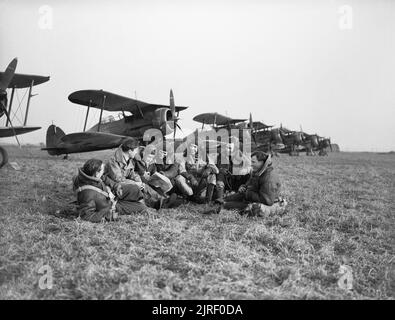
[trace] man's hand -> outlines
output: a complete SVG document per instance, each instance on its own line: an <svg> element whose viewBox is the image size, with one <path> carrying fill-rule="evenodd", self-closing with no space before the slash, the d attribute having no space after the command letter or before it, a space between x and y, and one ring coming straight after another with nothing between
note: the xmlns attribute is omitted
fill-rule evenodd
<svg viewBox="0 0 395 320"><path fill-rule="evenodd" d="M241 185L238 190L239 193L245 193L247 190L248 189L244 186L246 185Z"/></svg>
<svg viewBox="0 0 395 320"><path fill-rule="evenodd" d="M150 173L147 171L145 171L143 175L143 178L148 181L150 178Z"/></svg>
<svg viewBox="0 0 395 320"><path fill-rule="evenodd" d="M211 173L212 172L211 168L207 167L209 168L207 168L203 171L202 176L203 178L207 178Z"/></svg>
<svg viewBox="0 0 395 320"><path fill-rule="evenodd" d="M119 215L114 206L113 208L112 206L111 211L111 215L112 215L111 217L113 221L119 220L118 219L118 217Z"/></svg>
<svg viewBox="0 0 395 320"><path fill-rule="evenodd" d="M198 182L194 177L191 177L189 180L191 185L193 186L191 187L197 187L199 183Z"/></svg>
<svg viewBox="0 0 395 320"><path fill-rule="evenodd" d="M119 185L116 185L115 191L118 198L120 198L122 196L123 192L121 184L117 184Z"/></svg>
<svg viewBox="0 0 395 320"><path fill-rule="evenodd" d="M114 195L111 190L107 185L106 190L107 188L107 192L111 201L113 201L115 199L115 195Z"/></svg>

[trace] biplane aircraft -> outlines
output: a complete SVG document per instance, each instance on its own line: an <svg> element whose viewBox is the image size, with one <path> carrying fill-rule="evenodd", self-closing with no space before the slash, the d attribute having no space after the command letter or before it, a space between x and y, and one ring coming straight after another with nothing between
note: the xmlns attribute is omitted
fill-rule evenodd
<svg viewBox="0 0 395 320"><path fill-rule="evenodd" d="M217 136L217 132L222 129L228 130L230 135L232 129L238 129L237 125L246 121L248 119L238 119L227 117L216 112L214 113L203 113L198 115L193 118L193 120L202 124L200 131L198 129L193 132L189 137L185 137L183 141L195 141L195 144L200 145L198 144L203 142L198 140L203 138L204 141L209 144L212 143L222 145L226 145L232 141L232 137L229 135L229 141L218 141L221 139ZM217 137L217 141L210 140L210 137L215 137L213 136ZM243 138L239 136L238 138L241 142ZM204 129L207 124L209 127L208 129ZM193 138L190 137L193 136Z"/></svg>
<svg viewBox="0 0 395 320"><path fill-rule="evenodd" d="M318 155L328 155L326 151L328 147L332 152L332 146L330 138L325 138L320 136L316 134L308 134L304 132L303 131L304 143L305 148L300 151L306 151L306 155L315 155L318 150Z"/></svg>
<svg viewBox="0 0 395 320"><path fill-rule="evenodd" d="M289 155L299 155L299 151L303 150L305 141L304 139L304 135L302 131L293 131L286 128L282 126L282 124L281 123L279 130L282 139L286 147L278 152L283 153L289 153Z"/></svg>
<svg viewBox="0 0 395 320"><path fill-rule="evenodd" d="M142 141L144 133L147 129L155 128L160 130L164 136L173 132L175 137L177 127L181 129L178 124L179 117L179 112L184 110L189 107L179 106L175 106L173 93L170 89L170 105L153 104L122 96L109 92L101 90L82 90L71 93L68 98L71 102L88 107L87 109L83 131L66 135L59 127L52 125L48 128L46 139L46 147L41 149L46 151L51 155L67 155L73 153L77 153L109 149L117 147L128 137L134 137ZM89 114L91 108L95 108L100 109L100 121L87 131L86 127ZM119 113L119 120L112 116L106 119L102 118L103 110Z"/></svg>
<svg viewBox="0 0 395 320"><path fill-rule="evenodd" d="M283 142L278 128L273 129L273 125L267 125L260 121L253 121L251 112L249 118L249 123L242 123L237 126L241 129L246 128L251 129L251 134L252 138L251 145L251 150L255 151L256 150L277 154L276 152L286 147Z"/></svg>
<svg viewBox="0 0 395 320"><path fill-rule="evenodd" d="M270 152L275 152L285 147L284 146L278 129L269 129L273 126L269 126L259 121L254 122L252 119L252 115L250 112L249 122L246 122L247 119L235 119L215 113L205 113L194 117L193 120L202 123L202 130L206 124L210 124L213 130L218 130L224 128L229 129L250 129L249 141L251 141L251 151L260 150ZM239 141L243 143L243 137L239 135Z"/></svg>
<svg viewBox="0 0 395 320"><path fill-rule="evenodd" d="M15 58L9 64L5 72L0 72L0 117L1 119L4 115L6 119L4 127L0 127L0 138L11 137L15 136L18 144L20 146L17 136L23 134L31 132L42 128L41 127L33 126L27 126L28 116L31 98L37 94L32 94L32 87L49 81L49 77L45 76L22 74L15 73L17 62L17 58ZM17 112L21 111L21 105L24 100L20 101L18 108L14 111L12 107L15 93L17 89L26 89L29 88L25 113L23 121L19 126L14 126L13 121L18 118ZM8 156L7 152L4 148L0 147L0 168L8 162ZM7 89L11 89L11 97L8 105Z"/></svg>

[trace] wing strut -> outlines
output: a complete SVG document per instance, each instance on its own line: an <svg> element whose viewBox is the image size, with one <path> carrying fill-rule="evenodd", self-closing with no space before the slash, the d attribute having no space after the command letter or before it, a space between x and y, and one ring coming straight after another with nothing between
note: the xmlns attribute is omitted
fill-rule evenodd
<svg viewBox="0 0 395 320"><path fill-rule="evenodd" d="M139 105L136 103L136 105L140 114L143 119L144 119L144 115Z"/></svg>
<svg viewBox="0 0 395 320"><path fill-rule="evenodd" d="M86 131L86 127L89 113L92 102L92 100L89 100L89 104L87 109L86 116L85 120L84 127L83 131L85 132Z"/></svg>
<svg viewBox="0 0 395 320"><path fill-rule="evenodd" d="M101 111L100 114L100 118L98 126L98 130L96 131L100 132L100 128L102 120L102 115L104 107L105 107L106 95L103 96Z"/></svg>
<svg viewBox="0 0 395 320"><path fill-rule="evenodd" d="M14 95L15 89L15 85L12 89L10 101L9 103L8 114L11 115L11 111ZM6 127L8 127L8 125L10 122L8 117L7 116Z"/></svg>
<svg viewBox="0 0 395 320"><path fill-rule="evenodd" d="M32 93L32 89L34 85L34 80L32 80L31 83L29 90L28 100L27 103L25 116L24 125L25 127L27 124L28 114L30 102L32 96L31 91Z"/></svg>

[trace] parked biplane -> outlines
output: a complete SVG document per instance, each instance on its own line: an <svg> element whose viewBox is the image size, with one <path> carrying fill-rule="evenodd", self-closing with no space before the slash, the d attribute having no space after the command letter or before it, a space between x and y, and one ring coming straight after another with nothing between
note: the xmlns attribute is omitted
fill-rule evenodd
<svg viewBox="0 0 395 320"><path fill-rule="evenodd" d="M246 119L235 119L216 113L204 113L192 118L196 121L202 123L202 130L205 124L209 124L213 130L218 130L224 128L229 130L234 129L244 130L245 129L251 130L246 133L250 135L246 138L239 134L238 138L241 143L245 143L245 141L250 141L252 151L259 150L272 153L276 153L276 151L285 147L283 143L278 129L270 129L274 126L269 126L259 121L253 121L251 112L248 123Z"/></svg>
<svg viewBox="0 0 395 320"><path fill-rule="evenodd" d="M71 102L87 107L83 132L72 133L67 135L58 127L52 125L47 129L46 147L41 149L47 151L51 155L67 155L73 153L77 153L109 149L117 147L128 137L134 137L142 141L144 134L147 129L155 128L160 130L164 136L172 133L176 134L176 127L180 128L178 124L179 117L179 112L184 110L189 107L179 106L175 106L173 93L170 89L170 105L153 104L122 96L109 92L101 90L82 90L71 93L68 98ZM87 131L86 127L89 114L91 108L95 108L100 109L100 121ZM103 110L119 113L119 120L112 116L105 119L102 118Z"/></svg>
<svg viewBox="0 0 395 320"><path fill-rule="evenodd" d="M303 150L305 141L304 140L304 136L302 131L293 131L286 128L282 126L282 124L281 123L279 130L282 139L286 147L278 152L283 153L289 153L289 155L299 155L300 150Z"/></svg>
<svg viewBox="0 0 395 320"><path fill-rule="evenodd" d="M202 139L208 144L212 143L222 145L226 145L232 141L231 130L234 129L239 129L237 125L244 122L248 119L237 119L222 115L216 112L212 113L203 113L198 115L193 118L193 120L202 124L201 130L195 130L189 137L185 137L183 141L196 141L193 143L198 144L203 142L198 140ZM228 141L222 141L220 137L217 136L221 129L227 130L229 134L228 137ZM242 143L243 138L240 134L237 138ZM211 137L216 137L217 141L211 140ZM208 129L204 128L209 125ZM190 137L193 136L193 138Z"/></svg>
<svg viewBox="0 0 395 320"><path fill-rule="evenodd" d="M326 151L329 147L331 151L333 151L331 142L330 138L325 138L320 136L316 134L311 134L311 135L304 132L303 131L305 149L301 150L302 151L306 151L306 155L315 155L318 150L318 155L328 155Z"/></svg>
<svg viewBox="0 0 395 320"><path fill-rule="evenodd" d="M249 123L242 123L237 126L241 129L244 128L249 128L251 131L251 150L258 150L275 154L281 149L286 148L282 140L279 128L275 128L271 125L267 125L260 121L253 121L251 112L249 118Z"/></svg>
<svg viewBox="0 0 395 320"><path fill-rule="evenodd" d="M17 136L23 134L31 132L39 129L42 127L32 126L27 126L28 116L31 98L36 95L32 93L32 87L43 83L49 81L49 77L43 76L23 74L15 73L17 62L17 58L15 58L9 64L5 72L0 72L0 119L5 115L6 121L4 127L0 127L0 138L11 137L15 136L18 144L20 146ZM24 100L20 101L18 108L14 111L12 107L15 93L17 89L26 89L29 88L29 92L27 98L27 102L23 121L18 119L17 112L21 111L21 105ZM8 162L8 155L6 150L2 147L0 147L0 168ZM13 121L17 118L22 124L18 126L14 126ZM11 96L8 104L7 89L11 89Z"/></svg>

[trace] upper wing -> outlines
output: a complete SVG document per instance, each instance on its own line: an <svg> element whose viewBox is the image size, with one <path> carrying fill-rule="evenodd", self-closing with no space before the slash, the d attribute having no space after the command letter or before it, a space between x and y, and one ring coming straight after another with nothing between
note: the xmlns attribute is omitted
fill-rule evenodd
<svg viewBox="0 0 395 320"><path fill-rule="evenodd" d="M33 81L33 86L35 86L46 82L49 81L50 77L48 76L31 75L25 74L21 74L15 73L11 81L8 86L8 88L17 88L17 89L30 87ZM5 75L4 72L0 72L0 83Z"/></svg>
<svg viewBox="0 0 395 320"><path fill-rule="evenodd" d="M168 105L151 104L141 101L119 95L107 91L101 90L82 90L71 93L68 98L71 102L78 104L92 107L101 109L104 101L104 110L112 112L124 111L128 111L136 115L140 115L140 109L142 113L146 112L150 112L162 107L169 108ZM176 107L177 112L181 111L187 108L188 107Z"/></svg>
<svg viewBox="0 0 395 320"><path fill-rule="evenodd" d="M254 130L258 130L267 129L273 127L273 125L267 125L260 121L255 121L254 120L253 125Z"/></svg>
<svg viewBox="0 0 395 320"><path fill-rule="evenodd" d="M280 130L281 130L287 134L290 133L294 132L293 131L288 129L289 128L283 127L281 127Z"/></svg>
<svg viewBox="0 0 395 320"><path fill-rule="evenodd" d="M208 124L216 124L218 125L224 124L228 123L226 121L231 118L229 118L220 114L216 113L203 113L194 117L193 120L201 123Z"/></svg>
<svg viewBox="0 0 395 320"><path fill-rule="evenodd" d="M201 123L221 126L222 125L232 124L240 122L246 121L246 119L235 119L216 113L203 113L194 117L193 120Z"/></svg>
<svg viewBox="0 0 395 320"><path fill-rule="evenodd" d="M12 128L10 127L0 127L0 136L1 138L10 137L30 132L41 129L41 127L35 127L23 126L20 126Z"/></svg>

